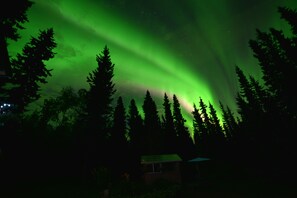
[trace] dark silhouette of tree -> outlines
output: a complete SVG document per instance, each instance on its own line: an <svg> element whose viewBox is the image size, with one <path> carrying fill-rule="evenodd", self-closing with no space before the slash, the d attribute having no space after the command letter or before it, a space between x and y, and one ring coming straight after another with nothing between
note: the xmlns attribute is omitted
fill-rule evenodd
<svg viewBox="0 0 297 198"><path fill-rule="evenodd" d="M140 179L141 169L140 164L141 156L144 151L143 142L145 142L143 130L143 120L139 112L134 99L131 99L129 107L127 119L128 121L128 135L130 147L130 169L131 177L135 179Z"/></svg>
<svg viewBox="0 0 297 198"><path fill-rule="evenodd" d="M207 156L208 154L206 150L207 142L206 143L207 137L207 130L203 121L201 114L197 108L195 104L193 105L194 109L192 112L193 118L193 130L194 134L193 135L195 146L197 149L198 155L201 156Z"/></svg>
<svg viewBox="0 0 297 198"><path fill-rule="evenodd" d="M220 108L222 112L222 116L223 128L225 136L229 142L230 139L230 141L237 135L238 131L238 123L235 118L234 115L234 114L228 106L224 107L220 100Z"/></svg>
<svg viewBox="0 0 297 198"><path fill-rule="evenodd" d="M113 130L110 137L111 137L112 141L115 141L118 146L125 145L127 141L127 136L126 111L124 106L122 97L120 96L119 95L117 102L114 112L113 119Z"/></svg>
<svg viewBox="0 0 297 198"><path fill-rule="evenodd" d="M273 136L273 132L269 128L267 124L264 119L264 113L261 107L261 102L259 102L259 98L252 84L248 78L244 74L242 70L238 67L236 67L236 73L238 77L240 87L240 91L236 99L238 108L238 112L241 116L240 129L240 136L236 139L237 151L241 156L250 157L254 156L255 159L262 162L264 158L270 154L262 147L271 147L268 140Z"/></svg>
<svg viewBox="0 0 297 198"><path fill-rule="evenodd" d="M223 132L223 128L222 127L219 119L217 115L217 113L215 109L211 103L209 103L209 111L211 127L210 133L213 146L214 154L215 156L220 158L224 157L225 154L226 156L226 149L225 151L226 143L226 138Z"/></svg>
<svg viewBox="0 0 297 198"><path fill-rule="evenodd" d="M112 126L113 107L112 104L116 90L115 85L113 81L114 71L114 65L111 60L109 48L105 45L102 52L96 56L97 67L87 76L87 81L89 85L89 89L87 93L86 108L86 116L84 122L84 126L87 126L84 130L85 134L84 147L84 168L85 176L89 176L95 168L99 166L102 168L102 166L106 168L108 161L108 140Z"/></svg>
<svg viewBox="0 0 297 198"><path fill-rule="evenodd" d="M35 149L39 150L45 161L49 161L47 167L54 166L60 175L64 175L67 173L68 175L78 177L81 173L81 162L83 158L82 147L82 140L84 137L81 133L82 123L83 125L82 118L85 112L86 90L82 89L76 90L70 86L67 86L62 88L58 95L55 98L45 99L40 111L38 113L36 119L33 113L33 119L25 122L29 125L34 119L37 124L35 128L36 134L40 133L39 129L43 129L43 134L44 138L40 142L47 142L49 148L42 149L42 144ZM27 126L29 132L31 127L32 126ZM34 138L35 135L30 135ZM37 156L35 160L39 159Z"/></svg>
<svg viewBox="0 0 297 198"><path fill-rule="evenodd" d="M141 139L142 135L141 133L143 129L143 121L141 116L136 105L136 103L134 99L131 99L129 107L128 120L128 129L129 133L128 134L129 140L133 148L135 148L135 150L142 150L141 147Z"/></svg>
<svg viewBox="0 0 297 198"><path fill-rule="evenodd" d="M11 111L5 115L1 115L1 127L0 132L1 138L0 148L6 157L5 163L6 165L5 170L8 176L7 181L11 178L11 180L16 182L23 177L34 179L38 171L42 170L45 166L41 163L34 163L44 161L48 152L43 152L50 141L49 139L46 140L48 129L41 127L39 113L35 112L30 116L23 114L26 106L40 97L39 93L41 84L46 82L46 78L51 75L44 62L54 57L53 49L57 46L53 37L54 33L52 27L46 30L40 31L38 37L31 37L30 41L23 47L22 52L17 54L17 56L11 59L8 52L8 40L17 41L20 37L18 31L24 29L23 23L28 22L27 14L27 10L33 5L33 1L23 0L14 0L4 3L0 7L0 103L5 102L12 103ZM43 174L50 173L52 171L43 171ZM4 142L9 146L7 147L1 143ZM23 161L26 161L26 165L24 165Z"/></svg>
<svg viewBox="0 0 297 198"><path fill-rule="evenodd" d="M27 14L26 14L28 9L33 5L33 1L23 0L10 0L12 1L8 1L1 5L0 12L0 77L0 83L5 82L7 81L1 81L3 80L3 76L10 76L11 74L10 63L9 56L7 48L7 40L10 39L14 41L17 41L20 37L19 33L18 35L18 30L24 29L23 24L28 21ZM1 88L2 84L0 84Z"/></svg>
<svg viewBox="0 0 297 198"><path fill-rule="evenodd" d="M259 120L259 116L263 115L263 111L260 104L261 104L258 99L257 93L256 93L254 88L251 84L248 79L244 74L242 70L237 66L236 67L236 73L238 77L240 87L240 91L238 101L237 99L238 103L239 112L245 111L245 113L240 116L245 116L244 122L245 120L249 126L249 122L252 123L256 122Z"/></svg>
<svg viewBox="0 0 297 198"><path fill-rule="evenodd" d="M127 172L129 163L127 161L129 153L128 150L127 130L126 115L126 111L124 106L122 97L120 96L119 95L117 102L114 112L113 121L113 127L110 135L109 142L109 151L110 151L109 155L109 159L113 175L114 175L115 179L119 179L121 174L125 172Z"/></svg>
<svg viewBox="0 0 297 198"><path fill-rule="evenodd" d="M297 20L296 20L297 18L296 11L295 9L291 9L286 7L278 7L278 11L280 14L281 15L280 18L283 19L288 22L288 23L291 27L291 30L294 35L297 35ZM293 42L296 38L295 36L291 39L293 39ZM292 48L294 46L293 44ZM293 58L293 56L290 57ZM292 50L291 52L293 52ZM291 55L293 55L292 53Z"/></svg>
<svg viewBox="0 0 297 198"><path fill-rule="evenodd" d="M212 126L210 120L207 110L207 106L204 102L202 98L200 96L199 101L199 109L201 117L202 118L205 129L205 133L203 137L205 144L204 142L204 147L205 153L209 156L213 156L213 145L211 135L211 130Z"/></svg>
<svg viewBox="0 0 297 198"><path fill-rule="evenodd" d="M50 125L53 129L60 128L64 131L72 131L76 123L80 121L82 115L83 115L85 107L85 100L86 94L82 93L87 91L82 89L76 92L71 86L67 86L62 88L59 94L56 98L45 99L40 112L40 122L44 125Z"/></svg>
<svg viewBox="0 0 297 198"><path fill-rule="evenodd" d="M222 127L219 119L217 115L217 113L215 109L211 103L209 103L210 117L210 121L212 125L212 130L216 135L217 136L221 136L223 133Z"/></svg>
<svg viewBox="0 0 297 198"><path fill-rule="evenodd" d="M224 156L227 151L225 150L227 138L224 132L216 111L212 104L210 102L208 107L200 97L199 102L199 110L194 103L194 110L192 111L193 119L194 135L195 145L197 148L200 156L205 156L213 158L218 158ZM209 109L209 114L208 112Z"/></svg>
<svg viewBox="0 0 297 198"><path fill-rule="evenodd" d="M209 103L209 107L205 104L201 97L199 103L200 116L203 121L202 135L204 151L207 156L212 157L218 157L221 153L223 145L224 140L225 140L220 122L217 115L216 111L212 105L213 104ZM208 107L209 109L209 114L208 111ZM195 114L196 118L198 117ZM196 121L199 122L199 120Z"/></svg>
<svg viewBox="0 0 297 198"><path fill-rule="evenodd" d="M173 114L175 129L177 134L177 138L178 144L177 142L178 153L181 157L184 160L188 160L192 158L197 154L195 152L193 140L188 129L185 125L186 120L184 118L182 114L180 104L176 95L174 93L173 98Z"/></svg>
<svg viewBox="0 0 297 198"><path fill-rule="evenodd" d="M145 149L143 154L155 154L159 153L163 151L162 146L163 142L160 119L158 113L157 107L155 102L152 98L150 92L147 90L142 107L144 114L144 132L145 142L142 143L145 145Z"/></svg>
<svg viewBox="0 0 297 198"><path fill-rule="evenodd" d="M210 133L211 125L210 119L207 111L207 106L204 102L202 98L200 96L199 103L199 110L200 110L203 121L205 124L207 131L208 135Z"/></svg>
<svg viewBox="0 0 297 198"><path fill-rule="evenodd" d="M282 111L281 113L288 119L295 117L296 118L297 107L296 106L296 95L292 93L293 88L294 90L297 74L297 62L296 58L295 53L297 49L296 44L297 40L296 38L297 34L295 33L292 38L288 38L284 35L283 31L270 28L270 32L266 33L257 30L257 40L250 40L249 44L253 51L255 56L258 60L260 66L263 73L263 79L267 88L271 94L271 97L274 97L277 101L277 105ZM280 12L283 19L288 20L285 16L294 14L292 10L284 8L279 8L279 12ZM291 29L294 30L294 25ZM295 13L296 16L296 10Z"/></svg>
<svg viewBox="0 0 297 198"><path fill-rule="evenodd" d="M250 76L249 79L245 76L242 70L237 66L236 71L240 85L240 92L237 98L237 102L240 115L241 113L242 120L240 124L241 126L241 132L244 137L241 138L251 148L254 148L255 152L260 149L263 145L268 145L268 142L271 142L271 137L277 134L272 131L276 131L274 126L269 123L279 122L273 119L270 114L278 111L272 110L275 108L272 101L266 93L267 93L254 78ZM274 106L267 107L271 105ZM267 112L270 111L270 113ZM250 152L250 150L247 151Z"/></svg>
<svg viewBox="0 0 297 198"><path fill-rule="evenodd" d="M20 118L6 122L7 127L0 129L2 134L2 129L7 130L7 136L4 141L12 145L9 147L1 144L1 148L4 149L7 159L5 163L10 165L6 170L13 180L17 181L23 177L27 177L31 181L40 178L46 179L50 177L79 176L81 169L81 154L78 145L80 138L77 133L76 127L76 123L80 116L84 98L79 94L70 87L64 87L59 93L58 97L53 97L44 101L41 109L37 109L31 113L26 113ZM14 114L10 113L10 115L16 116L19 114ZM21 161L26 162L23 166ZM16 126L13 128L10 126ZM9 137L13 137L11 140Z"/></svg>
<svg viewBox="0 0 297 198"><path fill-rule="evenodd" d="M297 35L296 26L297 28L297 11L283 7L279 7L278 11L283 19L291 26L291 36L286 36L283 31L270 28L268 32L263 32L256 28L256 39L249 41L249 45L259 63L260 68L263 74L262 79L263 85L251 76L248 79L243 73L239 67L235 67L240 86L240 91L236 99L241 120L239 123L240 132L237 136L241 146L242 155L251 156L258 161L258 165L257 170L263 172L264 168L267 174L273 173L272 175L290 170L292 175L296 164L292 161L285 163L286 167L278 161L285 157L290 158L294 153L296 149L294 140L296 139L296 117L297 119L296 94L293 92L297 75L297 61L296 57Z"/></svg>
<svg viewBox="0 0 297 198"><path fill-rule="evenodd" d="M17 54L17 56L11 60L12 72L12 77L11 82L14 86L8 90L9 98L10 102L16 105L16 112L23 112L28 104L40 98L39 92L41 83L43 84L47 83L46 78L51 75L51 69L46 68L45 62L53 58L55 54L53 51L56 46L54 39L54 32L52 28L48 28L50 29L40 31L39 36L36 38L32 37L30 42L25 45L23 49L22 54Z"/></svg>
<svg viewBox="0 0 297 198"><path fill-rule="evenodd" d="M259 81L257 81L254 77L250 76L249 79L250 85L251 85L253 89L255 94L253 95L256 97L255 99L259 109L259 113L266 113L272 109L271 106L273 103L267 90L264 86L261 85Z"/></svg>
<svg viewBox="0 0 297 198"><path fill-rule="evenodd" d="M108 136L107 131L108 128L111 127L113 106L112 108L113 97L116 91L114 81L113 83L114 69L114 65L111 60L109 49L106 45L103 50L100 54L96 56L96 60L98 65L96 69L90 73L87 78L87 82L89 83L90 88L88 92L87 108L87 112L90 120L90 126L92 126L93 130L99 130L96 132L101 134L100 136L105 138Z"/></svg>
<svg viewBox="0 0 297 198"><path fill-rule="evenodd" d="M164 150L168 153L176 153L177 151L176 146L177 148L177 134L175 130L174 121L171 109L171 104L168 97L166 93L164 93L163 105L164 109L164 114L162 122L162 126L164 131L165 140L167 140L163 143L166 144L166 149Z"/></svg>
<svg viewBox="0 0 297 198"><path fill-rule="evenodd" d="M250 40L249 43L254 53L254 56L258 59L263 75L263 79L267 88L271 94L277 101L277 105L282 111L282 115L285 119L289 119L296 124L296 114L297 110L296 103L296 94L292 93L296 84L297 68L296 50L297 36L296 28L297 24L295 19L297 15L295 10L279 6L278 11L281 15L281 19L285 20L291 27L292 37L286 37L282 30L277 30L271 27L269 32L265 33L257 29L257 36L256 40Z"/></svg>

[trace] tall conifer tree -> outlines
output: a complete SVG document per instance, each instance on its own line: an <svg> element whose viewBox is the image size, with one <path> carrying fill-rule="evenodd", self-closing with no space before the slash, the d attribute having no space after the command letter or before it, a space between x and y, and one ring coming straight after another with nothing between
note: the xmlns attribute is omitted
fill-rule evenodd
<svg viewBox="0 0 297 198"><path fill-rule="evenodd" d="M86 128L84 136L85 136L84 145L84 167L87 175L91 174L93 169L99 166L108 167L109 155L107 148L108 148L108 139L112 128L113 104L114 95L116 91L114 81L113 83L114 71L114 65L111 60L109 48L105 45L102 52L96 56L97 67L87 76L87 81L90 87L87 94L86 105L86 116L84 120Z"/></svg>
<svg viewBox="0 0 297 198"><path fill-rule="evenodd" d="M134 99L131 99L128 112L128 131L130 150L130 170L131 176L137 179L139 179L141 175L141 169L140 164L141 156L144 152L143 143L144 142L146 141L144 137L143 130L143 120L139 112Z"/></svg>
<svg viewBox="0 0 297 198"><path fill-rule="evenodd" d="M114 112L113 121L113 127L111 131L110 139L109 143L109 160L111 164L112 170L112 174L113 172L114 176L119 177L121 173L125 172L128 168L127 156L129 155L128 148L127 134L126 111L124 106L122 97L120 96L119 95L117 102Z"/></svg>
<svg viewBox="0 0 297 198"><path fill-rule="evenodd" d="M143 121L141 116L136 105L136 103L134 99L131 99L129 107L128 115L128 133L129 141L135 150L142 150L140 146L141 146L141 141L143 126Z"/></svg>
<svg viewBox="0 0 297 198"><path fill-rule="evenodd" d="M145 133L144 137L146 138L146 142L144 142L145 146L146 146L145 151L146 154L156 154L162 152L162 144L163 144L162 140L161 127L160 120L156 104L152 97L151 96L150 92L147 90L142 107L143 108L144 116L144 129Z"/></svg>
<svg viewBox="0 0 297 198"><path fill-rule="evenodd" d="M194 156L195 152L193 140L190 133L188 129L185 125L186 120L184 118L182 114L180 104L176 95L174 93L173 98L173 114L175 127L177 134L178 144L177 144L179 152L178 150L178 152L184 160L188 160Z"/></svg>
<svg viewBox="0 0 297 198"><path fill-rule="evenodd" d="M113 109L112 104L114 97L115 91L116 93L115 85L113 81L114 73L114 65L111 60L109 48L105 46L100 54L96 56L97 66L95 70L91 72L87 78L87 83L88 81L90 87L88 95L87 106L87 112L89 117L90 125L94 130L98 130L97 133L101 133L102 138L106 138L108 135L108 130L111 126L111 121Z"/></svg>
<svg viewBox="0 0 297 198"><path fill-rule="evenodd" d="M221 124L219 119L217 115L217 113L215 109L211 103L209 103L209 110L211 126L212 126L211 129L210 133L213 147L214 153L216 156L217 157L222 157L224 152L225 146L225 138Z"/></svg>
<svg viewBox="0 0 297 198"><path fill-rule="evenodd" d="M11 63L12 65L12 78L11 82L15 85L8 91L10 96L10 101L15 104L18 112L23 112L26 106L31 102L36 100L40 98L40 83L47 83L46 77L51 76L51 69L46 68L45 62L53 58L55 54L53 51L56 47L56 43L54 39L54 32L52 28L48 29L40 32L37 38L32 37L30 42L26 44L23 49L22 54L17 54L16 58L12 59Z"/></svg>
<svg viewBox="0 0 297 198"><path fill-rule="evenodd" d="M169 153L175 153L176 151L176 144L177 134L175 130L174 123L174 121L171 109L171 104L168 97L166 93L164 94L163 105L164 111L163 124L163 128L164 132L165 140L164 144L166 144L166 151Z"/></svg>
<svg viewBox="0 0 297 198"><path fill-rule="evenodd" d="M236 99L241 117L239 138L245 143L245 156L250 155L258 159L261 171L267 167L275 168L272 172L270 168L269 174L276 173L287 170L291 171L295 169L296 163L291 160L284 169L280 163L274 163L286 157L290 158L296 150L295 138L296 140L297 107L296 103L297 99L294 91L297 77L297 61L296 57L297 45L297 11L289 8L279 7L278 11L283 19L287 22L291 28L290 34L286 36L285 31L272 28L267 32L263 32L256 28L256 39L250 40L249 45L253 52L254 57L258 60L259 65L262 72L263 88L252 76L248 80L238 68L236 70L240 85L241 90Z"/></svg>
<svg viewBox="0 0 297 198"><path fill-rule="evenodd" d="M207 155L206 150L207 129L206 128L201 115L195 104L193 105L194 109L192 112L193 118L193 122L194 134L193 134L195 146L197 148L198 154L199 156Z"/></svg>

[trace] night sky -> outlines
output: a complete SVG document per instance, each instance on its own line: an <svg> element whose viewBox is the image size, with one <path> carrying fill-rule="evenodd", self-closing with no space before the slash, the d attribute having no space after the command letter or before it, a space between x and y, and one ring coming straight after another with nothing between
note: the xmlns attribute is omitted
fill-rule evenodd
<svg viewBox="0 0 297 198"><path fill-rule="evenodd" d="M205 103L211 102L219 112L219 101L236 111L235 96L238 90L238 84L235 72L235 65L239 66L245 72L259 79L261 74L251 50L248 45L248 40L255 38L256 27L265 32L271 27L278 29L288 28L277 11L277 6L287 6L291 8L297 8L297 1L293 0L175 0L88 0L81 1L67 0L34 0L35 4L28 11L29 22L24 25L26 29L20 31L22 38L18 43L12 41L9 47L11 57L20 52L25 43L29 41L30 36L37 36L39 30L43 30L50 27L54 29L57 45L55 58L46 63L48 67L53 69L52 76L48 78L48 83L42 89L42 101L44 97L56 96L63 86L71 86L76 89L88 87L86 76L97 67L96 57L103 49L106 44L110 50L112 60L115 65L114 72L115 72L114 81L116 85L117 95L121 95L127 104L133 98L137 101L140 109L147 89L161 110L165 91L170 98L175 93L183 107L184 116L188 119L194 103L197 105L201 96ZM187 121L188 125L192 127L192 121Z"/></svg>

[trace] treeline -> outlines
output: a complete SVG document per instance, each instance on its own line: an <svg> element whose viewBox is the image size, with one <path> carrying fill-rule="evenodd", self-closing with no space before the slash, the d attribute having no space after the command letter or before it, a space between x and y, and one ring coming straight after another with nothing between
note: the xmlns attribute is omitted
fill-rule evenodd
<svg viewBox="0 0 297 198"><path fill-rule="evenodd" d="M42 30L37 38L33 37L24 47L22 52L13 58L8 58L8 53L1 53L1 59L6 61L11 71L1 77L1 97L0 156L2 178L11 179L49 178L57 176L76 177L86 180L108 178L118 179L123 172L129 172L132 178L138 179L141 173L140 164L140 156L146 154L177 153L186 161L197 156L203 156L222 161L235 162L240 166L247 167L257 173L278 176L294 173L296 163L293 159L296 149L296 95L294 91L297 66L296 52L297 44L297 11L279 6L278 11L282 19L290 25L292 34L288 37L282 31L271 28L268 33L256 30L257 38L249 42L263 74L262 83L242 71L238 65L234 67L241 87L236 98L239 118L237 118L229 107L221 103L222 121L211 103L206 103L199 97L193 108L193 135L185 124L178 98L175 94L170 98L164 92L162 116L158 110L156 104L148 89L145 96L140 110L133 98L129 103L129 107L124 105L125 98L119 97L115 98L114 66L107 46L96 56L97 68L86 77L89 88L76 91L71 86L63 88L58 96L45 100L43 105L32 113L25 113L28 105L40 98L40 83L46 83L46 78L51 76L51 70L47 69L44 61L54 58L54 50L56 46L53 29ZM7 39L18 40L17 31L27 19L26 12L33 4L27 0L24 4L17 7L6 5L12 10L18 9L18 12L9 13L1 18L1 32L11 33L2 35L1 52L7 52ZM4 103L12 105L8 108L4 107ZM108 173L110 177L104 177Z"/></svg>

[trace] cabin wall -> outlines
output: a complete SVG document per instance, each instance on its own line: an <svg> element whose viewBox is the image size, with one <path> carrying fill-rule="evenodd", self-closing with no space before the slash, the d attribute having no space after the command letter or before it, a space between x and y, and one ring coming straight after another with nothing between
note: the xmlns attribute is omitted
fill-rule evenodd
<svg viewBox="0 0 297 198"><path fill-rule="evenodd" d="M178 162L174 162L172 163L164 163L162 164L162 168L160 172L144 172L143 175L143 179L146 184L151 184L155 182L160 180L164 180L170 182L176 183L180 183L181 181L180 165ZM146 171L147 169L148 164L144 165L143 166Z"/></svg>

